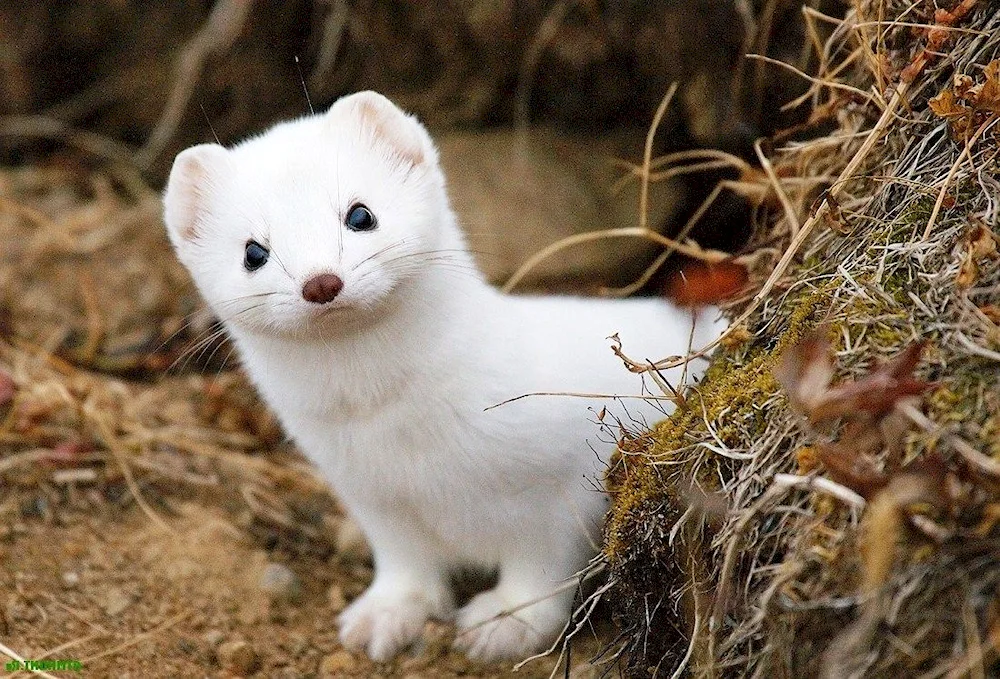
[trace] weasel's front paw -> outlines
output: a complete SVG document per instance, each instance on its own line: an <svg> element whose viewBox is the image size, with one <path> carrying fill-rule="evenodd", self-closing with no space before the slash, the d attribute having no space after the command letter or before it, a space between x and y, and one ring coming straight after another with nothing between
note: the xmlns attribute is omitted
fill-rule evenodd
<svg viewBox="0 0 1000 679"><path fill-rule="evenodd" d="M505 659L522 659L542 650L555 639L561 629L567 615L561 603L552 601L542 601L512 613L505 613L516 607L517 602L508 602L495 590L490 590L476 596L458 612L457 622L458 630L455 646L473 659L489 662Z"/></svg>
<svg viewBox="0 0 1000 679"><path fill-rule="evenodd" d="M365 650L371 659L381 663L387 661L419 637L426 622L431 615L441 615L447 612L448 603L423 591L407 590L394 591L382 587L377 590L372 586L338 616L339 636L342 644L350 650Z"/></svg>

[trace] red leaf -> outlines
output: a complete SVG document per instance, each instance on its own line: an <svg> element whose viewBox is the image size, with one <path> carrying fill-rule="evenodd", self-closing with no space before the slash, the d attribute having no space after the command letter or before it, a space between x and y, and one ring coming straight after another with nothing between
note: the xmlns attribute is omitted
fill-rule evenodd
<svg viewBox="0 0 1000 679"><path fill-rule="evenodd" d="M668 279L665 289L665 295L679 305L699 305L714 304L733 296L747 284L749 276L745 266L732 261L724 261L709 263L695 261L685 266Z"/></svg>

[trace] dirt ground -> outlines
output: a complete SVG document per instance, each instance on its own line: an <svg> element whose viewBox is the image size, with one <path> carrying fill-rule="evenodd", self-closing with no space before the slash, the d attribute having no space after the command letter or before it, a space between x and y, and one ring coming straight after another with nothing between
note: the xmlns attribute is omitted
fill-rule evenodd
<svg viewBox="0 0 1000 679"><path fill-rule="evenodd" d="M117 491L71 482L59 489L55 503L43 492L21 491L0 534L0 557L3 561L2 641L25 658L77 659L84 665L80 676L159 677L202 676L320 677L493 677L509 675L510 665L477 665L449 649L452 632L446 625L430 623L418 648L389 664L379 665L341 649L334 622L337 612L365 588L372 575L370 565L359 551L298 548L252 532L242 525L239 507L223 508L210 501L161 497L156 501L171 509L166 530L154 523L123 494L116 502L107 497ZM586 634L574 648L574 677L597 676L584 660L600 648L599 636ZM265 572L275 564L287 567L294 576L292 586L269 593ZM518 676L546 678L557 665L555 656L528 663Z"/></svg>
<svg viewBox="0 0 1000 679"><path fill-rule="evenodd" d="M70 154L43 166L0 170L0 385L0 655L81 661L83 672L52 672L52 676L178 677L183 676L334 677L490 677L510 675L512 664L478 665L449 650L453 631L443 624L429 624L418 647L387 665L342 650L337 640L335 615L365 588L372 574L368 553L353 524L344 520L333 498L291 446L229 359L230 350L215 332L169 248L159 220L159 197L129 173L98 168ZM612 638L606 613L573 642L571 671L554 655L527 663L516 676L598 676L602 671L588 663ZM25 672L2 672L1 677L30 676Z"/></svg>

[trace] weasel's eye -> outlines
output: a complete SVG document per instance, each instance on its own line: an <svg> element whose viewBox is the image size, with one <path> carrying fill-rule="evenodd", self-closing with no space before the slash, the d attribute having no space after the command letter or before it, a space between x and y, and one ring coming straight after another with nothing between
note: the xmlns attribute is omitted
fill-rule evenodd
<svg viewBox="0 0 1000 679"><path fill-rule="evenodd" d="M345 221L345 225L350 229L354 231L369 231L375 229L377 224L374 216L368 208L361 204L356 204L350 208Z"/></svg>
<svg viewBox="0 0 1000 679"><path fill-rule="evenodd" d="M251 240L246 243L244 262L245 269L252 272L260 268L267 262L269 255L269 251L255 241Z"/></svg>

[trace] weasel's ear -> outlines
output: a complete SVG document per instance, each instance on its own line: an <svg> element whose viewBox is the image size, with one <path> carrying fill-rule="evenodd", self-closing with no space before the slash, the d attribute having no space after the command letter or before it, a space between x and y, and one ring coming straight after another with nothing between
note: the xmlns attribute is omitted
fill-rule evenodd
<svg viewBox="0 0 1000 679"><path fill-rule="evenodd" d="M164 218L170 238L177 247L196 238L198 234L198 226L206 209L205 203L228 152L222 147L216 144L203 144L186 149L176 157L164 193Z"/></svg>
<svg viewBox="0 0 1000 679"><path fill-rule="evenodd" d="M412 116L405 113L388 99L382 95L372 91L364 91L340 98L331 108L329 115L336 120L342 115L352 122L370 131L375 139L385 144L401 159L413 165L419 165L427 161L435 161L437 156L433 143L423 125Z"/></svg>

